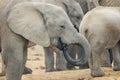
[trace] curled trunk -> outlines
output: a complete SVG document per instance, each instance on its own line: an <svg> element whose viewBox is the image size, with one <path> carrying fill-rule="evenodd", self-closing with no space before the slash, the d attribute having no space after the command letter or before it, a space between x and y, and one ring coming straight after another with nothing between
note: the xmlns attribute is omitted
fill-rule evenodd
<svg viewBox="0 0 120 80"><path fill-rule="evenodd" d="M88 60L88 59L90 55L91 51L91 50L90 46L88 42L84 36L81 36L81 38L79 42L80 43L76 43L73 45L78 45L83 47L85 53L78 53L82 55L81 56L79 59L74 59L70 56L68 51L67 46L70 46L68 45L67 45L63 43L62 42L60 38L59 41L59 50L60 48L63 52L65 59L70 63L75 66L79 66L84 64L89 61Z"/></svg>

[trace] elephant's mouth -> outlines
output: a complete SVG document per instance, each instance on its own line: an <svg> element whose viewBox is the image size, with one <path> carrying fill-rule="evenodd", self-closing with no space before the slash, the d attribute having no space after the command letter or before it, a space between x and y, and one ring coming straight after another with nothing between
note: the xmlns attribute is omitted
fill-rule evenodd
<svg viewBox="0 0 120 80"><path fill-rule="evenodd" d="M78 29L77 25L74 24L74 28L79 32L79 29Z"/></svg>
<svg viewBox="0 0 120 80"><path fill-rule="evenodd" d="M61 38L59 38L58 43L58 47L56 47L63 51L64 56L67 61L71 64L75 66L79 66L84 64L88 61L85 60L85 54L83 53L78 53L82 56L78 59L74 59L69 55L68 46L70 46L62 42ZM77 45L81 46L77 43L73 44L71 45Z"/></svg>

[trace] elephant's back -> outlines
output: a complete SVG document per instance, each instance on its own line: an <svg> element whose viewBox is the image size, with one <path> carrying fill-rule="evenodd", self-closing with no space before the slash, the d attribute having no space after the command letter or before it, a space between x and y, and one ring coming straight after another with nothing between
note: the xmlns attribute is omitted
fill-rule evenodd
<svg viewBox="0 0 120 80"><path fill-rule="evenodd" d="M120 8L118 7L96 7L96 8L88 12L84 17L81 23L85 24L86 23L90 23L88 24L95 23L93 24L97 23L95 24L101 24L99 23L104 24L109 24L114 25L115 24L120 25L119 20L120 22Z"/></svg>
<svg viewBox="0 0 120 80"><path fill-rule="evenodd" d="M113 44L117 44L115 43L119 40L120 36L119 33L120 35L120 26L119 28L120 22L120 14L119 10L120 8L108 7L98 7L88 12L83 19L80 26L80 31L82 31L87 38L91 38L95 37L93 38L100 40L98 39L105 41L102 43L107 43L107 47L106 45L107 49L109 47L113 47Z"/></svg>

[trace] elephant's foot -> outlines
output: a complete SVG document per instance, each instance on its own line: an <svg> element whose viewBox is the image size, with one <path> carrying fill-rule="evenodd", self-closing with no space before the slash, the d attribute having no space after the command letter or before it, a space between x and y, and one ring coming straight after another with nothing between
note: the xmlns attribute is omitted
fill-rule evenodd
<svg viewBox="0 0 120 80"><path fill-rule="evenodd" d="M55 69L46 69L46 72L50 72L57 71Z"/></svg>
<svg viewBox="0 0 120 80"><path fill-rule="evenodd" d="M56 71L60 71L67 70L67 68L65 67L61 67L57 68L56 66Z"/></svg>
<svg viewBox="0 0 120 80"><path fill-rule="evenodd" d="M112 67L112 65L111 64L103 63L105 64L101 64L101 67Z"/></svg>
<svg viewBox="0 0 120 80"><path fill-rule="evenodd" d="M70 70L74 70L75 68L76 67L68 63L67 65L67 69Z"/></svg>
<svg viewBox="0 0 120 80"><path fill-rule="evenodd" d="M65 69L56 69L56 71L63 71L67 69Z"/></svg>
<svg viewBox="0 0 120 80"><path fill-rule="evenodd" d="M112 67L111 62L110 64L110 59L105 59L107 60L101 60L100 66L103 67Z"/></svg>
<svg viewBox="0 0 120 80"><path fill-rule="evenodd" d="M120 64L118 65L114 65L113 70L116 71L120 71Z"/></svg>
<svg viewBox="0 0 120 80"><path fill-rule="evenodd" d="M57 65L56 66L56 71L60 71L67 70L65 63L64 65L59 65L61 64Z"/></svg>
<svg viewBox="0 0 120 80"><path fill-rule="evenodd" d="M30 68L26 67L25 66L23 74L31 74L32 72L32 70Z"/></svg>
<svg viewBox="0 0 120 80"><path fill-rule="evenodd" d="M91 71L91 76L96 77L101 77L105 75L105 73L99 68L97 69L95 69Z"/></svg>
<svg viewBox="0 0 120 80"><path fill-rule="evenodd" d="M83 64L85 65L81 65L80 64L79 69L88 69L89 67L89 65L87 64Z"/></svg>
<svg viewBox="0 0 120 80"><path fill-rule="evenodd" d="M71 70L75 70L77 68L73 67L69 67L66 69Z"/></svg>

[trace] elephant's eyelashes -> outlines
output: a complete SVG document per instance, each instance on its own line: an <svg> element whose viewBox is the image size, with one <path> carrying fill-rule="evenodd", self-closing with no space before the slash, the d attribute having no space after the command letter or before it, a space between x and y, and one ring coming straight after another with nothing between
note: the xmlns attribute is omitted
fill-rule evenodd
<svg viewBox="0 0 120 80"><path fill-rule="evenodd" d="M63 25L59 26L64 29L65 29L65 26Z"/></svg>

